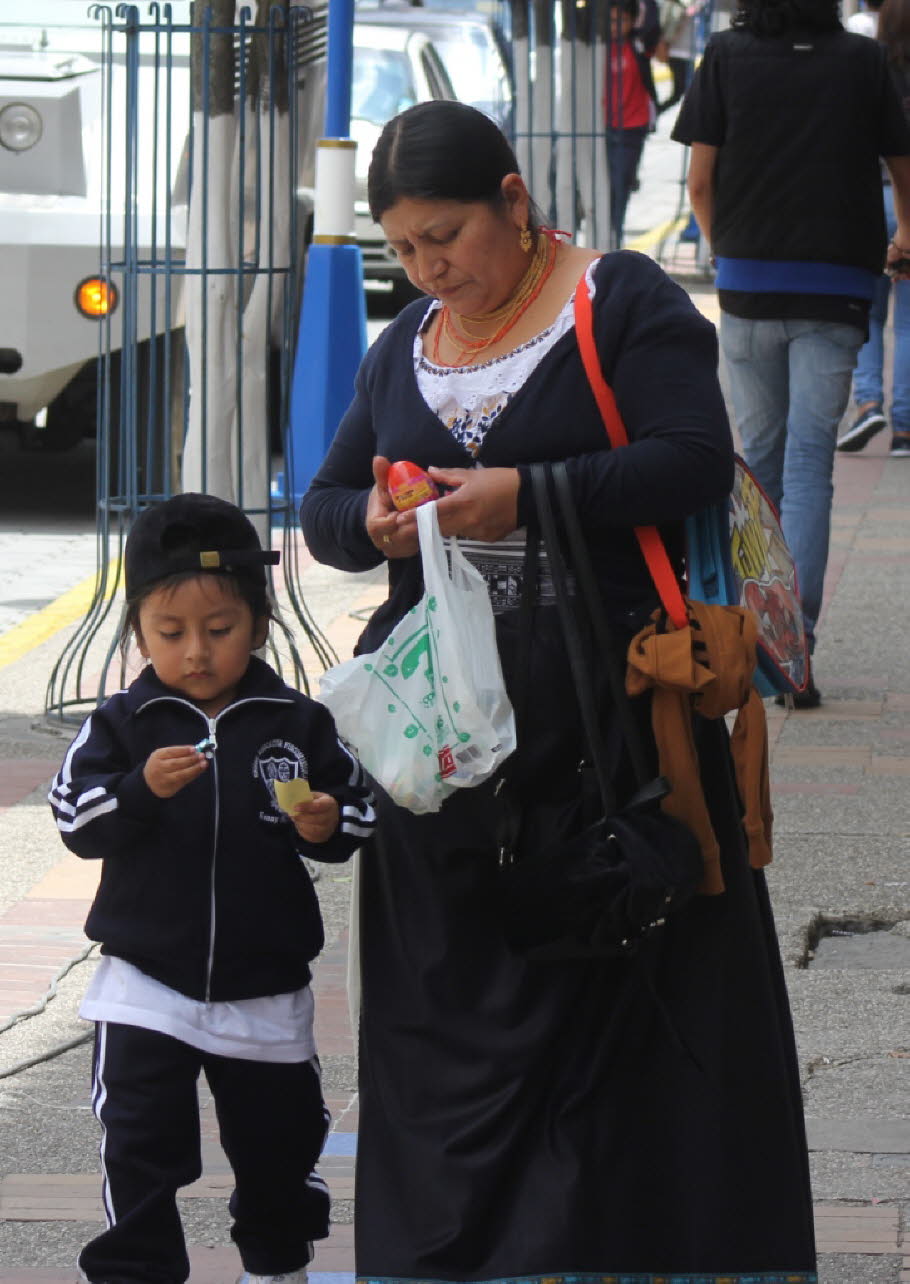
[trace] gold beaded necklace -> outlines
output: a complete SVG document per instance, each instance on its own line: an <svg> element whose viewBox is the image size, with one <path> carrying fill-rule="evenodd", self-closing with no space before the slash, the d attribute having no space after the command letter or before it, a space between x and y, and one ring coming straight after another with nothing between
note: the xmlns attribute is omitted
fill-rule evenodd
<svg viewBox="0 0 910 1284"><path fill-rule="evenodd" d="M506 302L490 312L476 314L468 318L459 316L457 322L448 306L443 306L433 341L432 358L435 364L459 367L471 363L478 354L495 345L509 332L537 298L555 266L557 247L556 238L539 231L535 251L526 271L514 293ZM471 333L470 324L500 321L503 323L490 335L479 337ZM457 354L454 361L442 362L439 356L440 341L443 335Z"/></svg>

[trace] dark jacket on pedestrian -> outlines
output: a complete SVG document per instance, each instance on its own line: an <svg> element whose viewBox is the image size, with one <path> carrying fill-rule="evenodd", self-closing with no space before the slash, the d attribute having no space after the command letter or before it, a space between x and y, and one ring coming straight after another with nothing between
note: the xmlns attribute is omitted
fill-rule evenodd
<svg viewBox="0 0 910 1284"><path fill-rule="evenodd" d="M746 319L814 319L841 322L865 329L869 303L885 258L886 238L879 158L910 154L910 134L880 46L866 37L836 29L817 30L796 26L775 37L732 28L712 36L681 108L671 136L682 144L703 143L717 148L711 245L717 262L717 284L721 310Z"/></svg>
<svg viewBox="0 0 910 1284"><path fill-rule="evenodd" d="M204 1001L235 1000L296 991L310 980L309 963L322 948L324 937L318 902L303 857L342 862L373 832L372 798L364 770L338 739L330 713L322 705L287 686L268 665L253 656L233 702L212 718L160 682L151 667L86 718L53 782L49 797L63 842L79 857L103 859L100 884L86 923L87 936L102 943L102 952L123 958L156 979L190 997ZM312 845L302 840L274 797L274 781L299 777L338 800L341 816L338 830L326 843ZM206 740L214 741L208 770L169 800L151 793L142 770L154 749Z"/></svg>

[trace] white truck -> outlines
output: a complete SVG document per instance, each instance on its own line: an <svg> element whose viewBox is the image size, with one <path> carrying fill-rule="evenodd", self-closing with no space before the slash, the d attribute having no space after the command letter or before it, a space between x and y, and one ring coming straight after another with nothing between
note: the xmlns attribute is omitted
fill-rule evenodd
<svg viewBox="0 0 910 1284"><path fill-rule="evenodd" d="M106 347L116 361L121 347L124 311L115 272L103 280L101 245L108 239L114 262L123 257L126 148L123 112L124 57L114 56L107 80L102 59L105 23L90 14L86 0L30 0L29 5L4 5L0 14L0 344L0 448L64 450L96 431L97 355ZM167 54L171 81L170 108L143 109L135 142L137 199L132 252L147 259L151 245L164 246L166 234L174 258L183 258L186 230L186 161L184 146L189 120L189 37L176 35L166 41L141 42L140 78ZM180 296L172 289L166 309L161 282L146 277L130 319L140 345L137 377L142 378L142 356L152 338L179 325ZM189 0L170 4L174 24L189 20Z"/></svg>

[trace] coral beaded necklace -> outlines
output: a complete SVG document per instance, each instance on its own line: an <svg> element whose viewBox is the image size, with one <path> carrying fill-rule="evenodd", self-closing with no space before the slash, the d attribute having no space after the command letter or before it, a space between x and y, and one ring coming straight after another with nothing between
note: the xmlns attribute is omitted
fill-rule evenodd
<svg viewBox="0 0 910 1284"><path fill-rule="evenodd" d="M459 367L470 364L481 353L499 343L515 325L537 298L555 266L557 250L557 234L547 229L539 232L535 251L526 271L514 293L502 306L489 312L456 319L448 306L443 306L433 339L432 359L435 364ZM492 333L482 337L472 337L469 323L488 323L502 319L502 324ZM443 336L456 353L455 361L443 362L439 357L440 342Z"/></svg>

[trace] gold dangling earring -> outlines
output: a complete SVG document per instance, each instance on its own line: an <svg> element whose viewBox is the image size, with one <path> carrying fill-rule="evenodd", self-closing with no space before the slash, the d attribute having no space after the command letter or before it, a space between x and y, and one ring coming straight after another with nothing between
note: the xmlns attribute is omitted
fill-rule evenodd
<svg viewBox="0 0 910 1284"><path fill-rule="evenodd" d="M533 245L533 237L527 225L525 225L520 229L519 240L521 250L526 253L530 253Z"/></svg>

